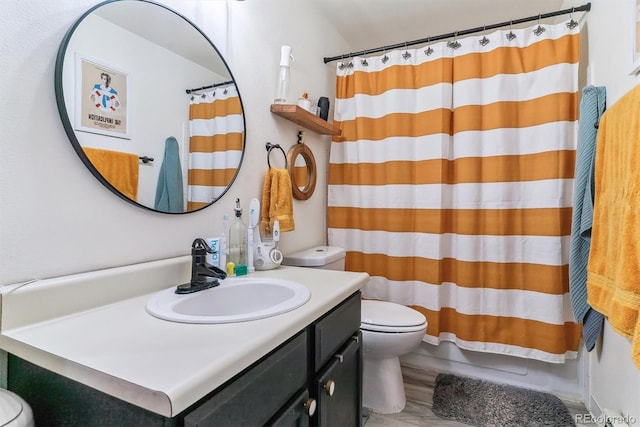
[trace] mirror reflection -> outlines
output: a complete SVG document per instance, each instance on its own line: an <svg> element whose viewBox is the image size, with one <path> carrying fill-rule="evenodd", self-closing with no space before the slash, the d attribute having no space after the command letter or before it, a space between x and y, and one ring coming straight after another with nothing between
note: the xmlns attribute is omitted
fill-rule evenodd
<svg viewBox="0 0 640 427"><path fill-rule="evenodd" d="M193 212L209 205L224 194L233 182L241 165L245 142L245 123L241 99L230 69L214 45L195 25L179 14L161 5L144 0L121 0L99 4L83 15L69 31L61 44L56 64L56 94L61 117L66 131L77 153L96 178L121 198L142 207L164 213Z"/></svg>
<svg viewBox="0 0 640 427"><path fill-rule="evenodd" d="M294 166L294 171L292 179L292 184L297 187L299 191L304 191L308 184L309 180L309 175L307 171L307 166L304 158L299 155L296 159Z"/></svg>

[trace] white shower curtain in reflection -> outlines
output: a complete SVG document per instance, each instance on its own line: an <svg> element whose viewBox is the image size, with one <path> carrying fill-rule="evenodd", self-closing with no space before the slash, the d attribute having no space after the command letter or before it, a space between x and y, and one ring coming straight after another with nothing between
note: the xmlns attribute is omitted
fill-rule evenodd
<svg viewBox="0 0 640 427"><path fill-rule="evenodd" d="M190 124L188 184L188 210L195 210L204 207L222 195L235 175L242 156L244 125L240 100L235 85L216 88L192 97L189 110Z"/></svg>
<svg viewBox="0 0 640 427"><path fill-rule="evenodd" d="M342 137L333 139L330 158L328 204L329 244L346 248L346 269L369 272L371 278L363 290L364 297L406 304L424 313L429 323L425 341L435 344L448 340L465 349L557 362L576 356L581 332L573 320L568 293L568 261L577 120L577 73L579 57L579 31L562 24L499 32L456 40L457 48L449 41L415 49L401 49L373 57L352 59L337 65L335 121L342 130Z"/></svg>

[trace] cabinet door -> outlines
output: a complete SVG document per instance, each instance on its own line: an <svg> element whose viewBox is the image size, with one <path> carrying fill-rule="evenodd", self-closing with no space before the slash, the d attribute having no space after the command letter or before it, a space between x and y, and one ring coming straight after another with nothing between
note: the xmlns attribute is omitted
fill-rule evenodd
<svg viewBox="0 0 640 427"><path fill-rule="evenodd" d="M315 426L331 427L340 426L360 426L362 417L362 357L360 332L341 348L325 366L316 379L314 385L314 390L318 406L317 416L313 418Z"/></svg>

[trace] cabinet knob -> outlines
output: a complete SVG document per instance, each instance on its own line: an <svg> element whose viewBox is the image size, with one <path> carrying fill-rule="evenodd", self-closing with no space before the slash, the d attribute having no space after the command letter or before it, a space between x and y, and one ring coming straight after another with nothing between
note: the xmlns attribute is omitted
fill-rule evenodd
<svg viewBox="0 0 640 427"><path fill-rule="evenodd" d="M325 383L324 388L326 392L329 396L332 396L334 394L335 388L335 382L332 380L330 380Z"/></svg>
<svg viewBox="0 0 640 427"><path fill-rule="evenodd" d="M316 410L317 404L315 399L310 398L305 402L304 407L309 417L313 416L314 415Z"/></svg>

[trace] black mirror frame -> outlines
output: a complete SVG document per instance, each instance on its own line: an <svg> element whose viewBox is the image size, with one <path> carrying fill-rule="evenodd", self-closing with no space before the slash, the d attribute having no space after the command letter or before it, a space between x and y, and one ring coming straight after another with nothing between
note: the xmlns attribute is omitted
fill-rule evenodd
<svg viewBox="0 0 640 427"><path fill-rule="evenodd" d="M236 86L242 111L243 129L243 147L238 166L233 177L223 192L207 205L197 209L181 212L169 212L157 210L134 201L116 189L95 167L84 152L75 132L69 116L64 98L63 83L63 68L66 52L70 41L75 31L85 18L99 8L106 5L123 1L136 1L151 4L162 8L180 17L201 34L219 56L227 69L232 81L236 81L225 59L208 37L203 33L201 29L183 15L161 4L148 0L107 0L90 8L73 24L65 34L59 47L56 57L54 76L54 85L57 107L66 133L75 151L85 165L98 180L113 193L122 199L136 206L147 210L164 214L179 215L197 212L210 206L218 200L230 189L237 177L244 158L246 147L246 134L247 130L243 104L239 88Z"/></svg>

